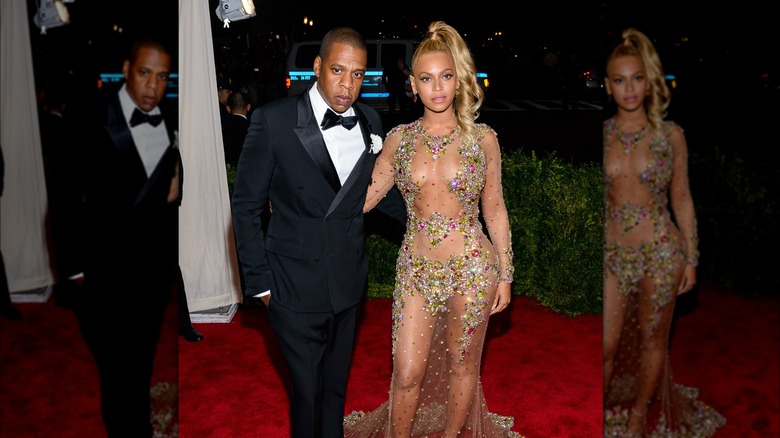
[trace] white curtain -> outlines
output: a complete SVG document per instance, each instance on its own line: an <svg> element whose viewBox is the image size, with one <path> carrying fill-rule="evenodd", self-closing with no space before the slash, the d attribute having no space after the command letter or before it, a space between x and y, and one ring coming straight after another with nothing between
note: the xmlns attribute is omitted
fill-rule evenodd
<svg viewBox="0 0 780 438"><path fill-rule="evenodd" d="M241 296L234 241L220 120L218 109L216 73L210 20L216 19L207 0L179 0L179 71L180 144L184 170L183 202L180 211L180 260L190 313L240 303Z"/></svg>
<svg viewBox="0 0 780 438"><path fill-rule="evenodd" d="M4 188L0 202L0 242L11 292L27 291L49 286L53 280L46 240L45 221L47 202L35 89L27 8L27 1L17 0L0 0L0 142L5 163Z"/></svg>

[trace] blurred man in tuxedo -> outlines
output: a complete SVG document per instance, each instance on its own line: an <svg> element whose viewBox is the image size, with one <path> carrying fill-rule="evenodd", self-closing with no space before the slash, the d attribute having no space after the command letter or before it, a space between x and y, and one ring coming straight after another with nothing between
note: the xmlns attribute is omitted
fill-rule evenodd
<svg viewBox="0 0 780 438"><path fill-rule="evenodd" d="M83 292L76 309L82 334L94 357L99 371L102 413L108 437L150 438L154 435L151 423L150 389L157 346L165 314L175 283L178 265L178 210L181 200L183 173L176 137L177 119L165 117L161 105L171 70L171 53L162 41L152 38L142 38L134 42L122 69L125 80L117 92L110 93L98 108L94 127L89 131L95 137L86 142L85 168L86 249Z"/></svg>

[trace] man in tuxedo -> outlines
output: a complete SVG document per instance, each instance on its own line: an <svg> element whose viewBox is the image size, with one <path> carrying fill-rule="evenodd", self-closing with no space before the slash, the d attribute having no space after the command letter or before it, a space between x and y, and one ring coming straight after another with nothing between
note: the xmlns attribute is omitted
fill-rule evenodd
<svg viewBox="0 0 780 438"><path fill-rule="evenodd" d="M143 38L134 42L122 69L125 80L117 92L110 93L99 108L91 138L86 142L85 191L86 223L86 247L83 292L75 308L82 334L94 358L99 372L102 414L108 437L152 438L150 389L157 345L176 276L178 263L178 208L180 204L183 172L175 132L178 120L165 118L160 106L171 70L171 54L163 42L152 38ZM177 351L169 351L175 361Z"/></svg>
<svg viewBox="0 0 780 438"><path fill-rule="evenodd" d="M313 64L317 80L305 93L273 101L253 111L250 126L240 158L232 201L237 250L245 281L244 298L260 296L268 308L270 322L286 361L291 379L290 410L291 438L342 437L346 386L360 311L367 289L367 264L363 207L378 149L374 146L384 135L379 114L367 105L357 102L367 65L367 49L363 37L353 29L343 27L328 31ZM399 195L387 198L378 207L393 217L405 222L405 211ZM269 207L269 201L272 209L266 233L262 228L262 215Z"/></svg>
<svg viewBox="0 0 780 438"><path fill-rule="evenodd" d="M226 163L231 165L234 169L237 167L238 161L249 126L248 114L251 109L251 104L247 101L247 97L244 93L238 92L231 92L227 99L226 106L229 114L222 130L223 144Z"/></svg>

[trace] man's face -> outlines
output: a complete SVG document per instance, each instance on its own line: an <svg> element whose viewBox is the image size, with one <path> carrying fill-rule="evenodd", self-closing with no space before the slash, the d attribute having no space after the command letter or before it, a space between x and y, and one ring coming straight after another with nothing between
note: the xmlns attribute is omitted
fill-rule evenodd
<svg viewBox="0 0 780 438"><path fill-rule="evenodd" d="M324 99L334 111L341 113L347 110L358 98L365 74L367 62L367 52L341 43L334 43L326 59L316 56L314 63L314 70L317 77L318 90Z"/></svg>
<svg viewBox="0 0 780 438"><path fill-rule="evenodd" d="M226 88L220 88L218 92L218 100L220 104L225 105L227 104L227 100L230 94L231 94L231 90Z"/></svg>
<svg viewBox="0 0 780 438"><path fill-rule="evenodd" d="M125 78L129 94L139 108L147 112L155 108L163 98L169 77L171 60L169 55L154 48L142 47L134 60L125 61L123 68L123 74Z"/></svg>

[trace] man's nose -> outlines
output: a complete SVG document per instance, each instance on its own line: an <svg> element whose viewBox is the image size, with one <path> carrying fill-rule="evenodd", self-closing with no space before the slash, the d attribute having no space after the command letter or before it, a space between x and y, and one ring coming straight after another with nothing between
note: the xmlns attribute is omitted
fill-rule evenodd
<svg viewBox="0 0 780 438"><path fill-rule="evenodd" d="M151 88L156 90L157 89L161 86L161 83L164 84L164 80L155 76L153 76L147 81L147 85Z"/></svg>

